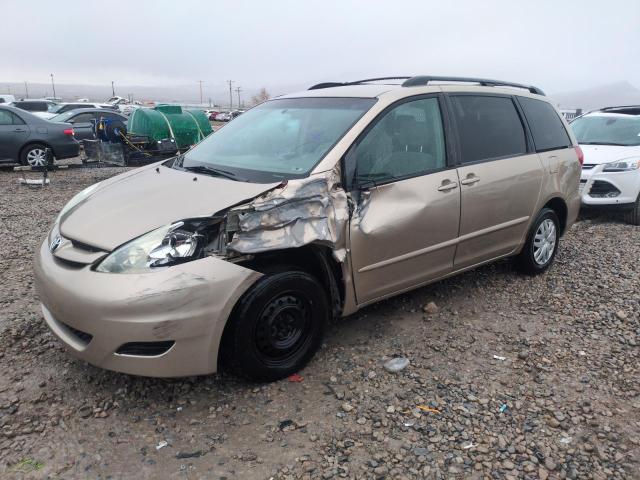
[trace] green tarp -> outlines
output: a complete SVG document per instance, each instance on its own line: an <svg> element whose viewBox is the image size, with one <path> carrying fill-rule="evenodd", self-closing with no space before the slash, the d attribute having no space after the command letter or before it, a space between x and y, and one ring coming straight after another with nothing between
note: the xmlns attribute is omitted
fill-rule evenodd
<svg viewBox="0 0 640 480"><path fill-rule="evenodd" d="M195 109L184 109L180 106L170 105L159 105L154 108L139 108L132 111L127 123L127 130L129 134L146 136L155 141L173 138L180 149L188 148L212 133L211 125L203 111Z"/></svg>

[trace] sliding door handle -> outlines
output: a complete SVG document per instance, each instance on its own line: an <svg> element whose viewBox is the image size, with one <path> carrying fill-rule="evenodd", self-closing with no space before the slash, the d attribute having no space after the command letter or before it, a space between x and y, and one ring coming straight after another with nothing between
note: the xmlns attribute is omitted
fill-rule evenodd
<svg viewBox="0 0 640 480"><path fill-rule="evenodd" d="M458 184L455 182L449 182L451 181L444 183L439 187L438 186L438 191L448 191L454 189L458 187Z"/></svg>
<svg viewBox="0 0 640 480"><path fill-rule="evenodd" d="M480 178L476 176L470 176L460 181L461 184L464 185L471 185L476 183L480 181Z"/></svg>

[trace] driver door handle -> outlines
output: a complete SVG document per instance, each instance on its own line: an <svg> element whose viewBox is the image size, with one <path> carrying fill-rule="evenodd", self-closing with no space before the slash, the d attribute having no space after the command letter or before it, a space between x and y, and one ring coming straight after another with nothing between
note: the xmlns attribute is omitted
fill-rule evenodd
<svg viewBox="0 0 640 480"><path fill-rule="evenodd" d="M458 185L456 182L446 181L445 181L438 187L438 191L448 191L454 189L458 187Z"/></svg>
<svg viewBox="0 0 640 480"><path fill-rule="evenodd" d="M476 176L473 173L466 178L460 181L461 184L464 185L471 185L476 183L480 181L480 178Z"/></svg>
<svg viewBox="0 0 640 480"><path fill-rule="evenodd" d="M17 132L23 132L27 130L23 128L22 128L15 128L14 131Z"/></svg>

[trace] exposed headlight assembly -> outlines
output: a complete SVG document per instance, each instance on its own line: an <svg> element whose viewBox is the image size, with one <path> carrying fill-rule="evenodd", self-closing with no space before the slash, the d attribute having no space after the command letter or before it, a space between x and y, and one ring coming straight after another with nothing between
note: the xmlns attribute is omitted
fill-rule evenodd
<svg viewBox="0 0 640 480"><path fill-rule="evenodd" d="M149 273L160 267L165 267L201 258L205 244L206 236L199 232L197 227L184 220L152 231L119 247L110 254L96 267L96 271L108 273Z"/></svg>
<svg viewBox="0 0 640 480"><path fill-rule="evenodd" d="M640 168L640 159L636 158L630 159L624 159L617 161L605 164L602 172L624 172L628 171L637 170Z"/></svg>

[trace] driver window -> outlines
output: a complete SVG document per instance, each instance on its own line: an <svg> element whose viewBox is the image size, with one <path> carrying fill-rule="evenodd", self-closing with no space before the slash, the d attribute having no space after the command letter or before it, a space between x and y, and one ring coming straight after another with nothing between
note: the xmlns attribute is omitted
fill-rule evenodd
<svg viewBox="0 0 640 480"><path fill-rule="evenodd" d="M445 141L439 105L437 98L427 98L404 103L387 112L367 134L363 140L356 146L352 157L356 163L356 182L361 183L370 181L381 182L425 174L446 167Z"/></svg>

